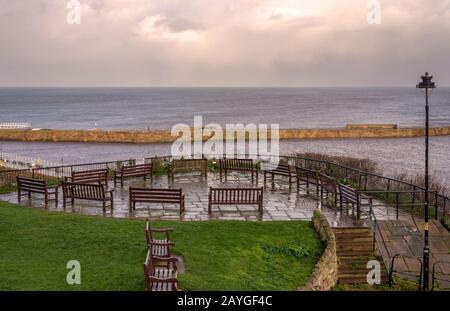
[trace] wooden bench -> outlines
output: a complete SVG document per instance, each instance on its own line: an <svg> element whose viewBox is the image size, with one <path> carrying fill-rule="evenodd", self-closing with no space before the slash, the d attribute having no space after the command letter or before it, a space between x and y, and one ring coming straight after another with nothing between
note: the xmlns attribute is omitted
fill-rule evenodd
<svg viewBox="0 0 450 311"><path fill-rule="evenodd" d="M136 207L136 203L171 203L180 205L180 214L184 213L185 197L181 188L177 189L155 188L139 188L129 187L129 212L133 211Z"/></svg>
<svg viewBox="0 0 450 311"><path fill-rule="evenodd" d="M18 197L18 201L20 205L22 195L23 196L22 192L25 192L25 195L28 195L28 198L31 199L31 193L44 194L44 201L46 206L50 200L55 201L55 205L58 206L58 186L48 186L46 180L30 179L19 177L17 177ZM49 199L50 194L55 198Z"/></svg>
<svg viewBox="0 0 450 311"><path fill-rule="evenodd" d="M146 230L145 228L147 245L151 248L152 254L153 254L159 257L170 257L171 253L170 249L175 245L170 239L170 233L174 230L170 228L159 229L151 228L149 220L147 218ZM153 233L159 233L165 235L165 239L156 239L153 237Z"/></svg>
<svg viewBox="0 0 450 311"><path fill-rule="evenodd" d="M297 191L298 191L302 188L304 188L307 192L308 195L309 193L310 185L314 186L315 187L315 191L316 197L319 197L319 187L320 183L318 175L316 171L311 170L304 168L298 167L297 165L296 169L297 187Z"/></svg>
<svg viewBox="0 0 450 311"><path fill-rule="evenodd" d="M207 159L173 159L170 168L168 177L170 178L168 179L174 180L174 176L176 173L195 172L201 172L202 176L206 177L207 179L208 163Z"/></svg>
<svg viewBox="0 0 450 311"><path fill-rule="evenodd" d="M208 213L212 214L212 204L221 205L258 205L258 210L261 215L263 214L263 187L257 188L216 188L210 187L209 196L208 209Z"/></svg>
<svg viewBox="0 0 450 311"><path fill-rule="evenodd" d="M123 184L124 178L135 177L143 177L145 182L147 176L150 176L150 178L153 178L153 167L152 163L147 163L149 164L143 164L128 166L122 166L119 171L114 171L114 185L116 188L117 182L117 180L120 179L121 185L123 188Z"/></svg>
<svg viewBox="0 0 450 311"><path fill-rule="evenodd" d="M87 184L92 183L104 184L104 185L108 186L108 174L109 170L110 169L106 168L104 169L100 169L81 171L72 171L71 173L71 177L66 177L65 180L66 182L77 183L83 183Z"/></svg>
<svg viewBox="0 0 450 311"><path fill-rule="evenodd" d="M114 199L113 194L114 190L106 190L105 186L100 184L93 184L75 183L63 182L62 186L63 190L63 206L66 207L67 200L71 198L71 203L73 206L75 199L95 201L99 201L103 203L103 209L105 212L107 205L107 201L111 202L109 206L113 210L114 203Z"/></svg>
<svg viewBox="0 0 450 311"><path fill-rule="evenodd" d="M159 257L152 254L150 249L148 250L145 262L144 263L144 272L146 284L146 291L178 291L177 269L178 259L175 257ZM156 261L166 263L165 267L160 267L156 265Z"/></svg>
<svg viewBox="0 0 450 311"><path fill-rule="evenodd" d="M323 204L324 198L328 203L330 196L333 207L337 208L338 206L338 185L335 179L326 175L322 174L319 174L320 192L320 199Z"/></svg>
<svg viewBox="0 0 450 311"><path fill-rule="evenodd" d="M274 188L274 179L275 175L279 176L288 177L289 185L290 187L292 183L292 178L296 177L295 173L295 169L292 166L284 164L278 164L278 165L270 163L264 163L264 185L266 185L266 183L267 175L271 175L272 189Z"/></svg>
<svg viewBox="0 0 450 311"><path fill-rule="evenodd" d="M219 159L220 180L222 181L222 175L225 174L225 179L228 172L229 171L251 172L251 179L253 183L254 181L254 176L256 176L256 181L258 181L258 171L257 167L253 162L253 160L249 159L239 159L236 158L232 159Z"/></svg>
<svg viewBox="0 0 450 311"><path fill-rule="evenodd" d="M357 190L343 184L339 183L338 185L339 189L340 205L342 210L344 204L349 205L354 208L356 208L356 215L358 220L360 219L361 215L361 208L366 205L370 205L370 198L358 192Z"/></svg>

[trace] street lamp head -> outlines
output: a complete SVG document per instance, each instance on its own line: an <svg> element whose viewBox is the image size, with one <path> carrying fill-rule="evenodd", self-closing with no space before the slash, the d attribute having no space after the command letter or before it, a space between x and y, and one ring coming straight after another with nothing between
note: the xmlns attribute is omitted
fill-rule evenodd
<svg viewBox="0 0 450 311"><path fill-rule="evenodd" d="M416 88L423 89L433 89L436 87L434 82L431 81L433 77L428 74L428 72L426 72L424 76L421 76L422 81L418 84L417 84Z"/></svg>

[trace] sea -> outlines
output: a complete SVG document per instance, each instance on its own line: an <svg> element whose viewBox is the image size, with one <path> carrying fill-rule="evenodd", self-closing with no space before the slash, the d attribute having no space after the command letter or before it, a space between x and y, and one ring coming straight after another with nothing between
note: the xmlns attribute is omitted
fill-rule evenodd
<svg viewBox="0 0 450 311"><path fill-rule="evenodd" d="M423 127L425 121L424 96L422 91L412 88L69 88L0 88L0 122L19 122L30 123L35 128L64 129L169 129L180 123L193 125L194 116L202 116L204 125L209 123L228 124L277 124L282 128L339 128L352 123L391 123L403 127ZM281 141L280 153L313 152L373 159L388 176L403 170L413 174L422 173L424 165L424 138L399 138L395 139L361 139ZM123 144L20 142L0 142L0 151L58 162L75 163L123 159L170 154L170 144L145 144L139 145ZM450 181L450 137L431 137L430 166L433 175L445 181ZM437 88L430 96L430 123L431 127L450 126L450 88Z"/></svg>

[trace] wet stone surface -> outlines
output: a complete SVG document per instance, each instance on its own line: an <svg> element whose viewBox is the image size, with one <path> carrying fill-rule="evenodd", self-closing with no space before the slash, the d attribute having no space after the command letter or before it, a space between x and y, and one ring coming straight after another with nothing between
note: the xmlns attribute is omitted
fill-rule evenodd
<svg viewBox="0 0 450 311"><path fill-rule="evenodd" d="M153 181L145 181L141 178L135 178L126 180L122 189L119 184L114 188L113 181L109 180L109 189L114 189L114 209L107 208L104 213L101 202L76 200L73 206L69 203L63 209L61 193L58 207L51 201L46 207L41 196L32 194L31 202L26 196L22 197L21 205L39 208L44 208L50 211L54 211L119 218L145 218L167 220L199 221L213 219L222 219L255 221L260 220L264 221L277 220L310 220L314 210L319 207L333 226L346 225L352 224L350 220L335 209L324 206L314 198L309 195L303 190L297 191L295 183L289 187L288 180L278 179L273 190L269 181L264 190L264 212L261 217L257 210L257 206L237 205L213 205L213 215L208 215L208 199L209 187L250 187L263 186L263 179L261 175L257 183L252 183L249 174L243 173L229 173L226 179L220 181L219 174L209 172L207 180L198 175L190 174L180 174L175 176L174 182L169 182L167 176L155 177ZM180 216L178 204L156 204L138 203L135 211L129 212L128 201L128 190L130 186L137 187L143 187L182 188L185 195L185 212ZM0 196L0 200L17 204L17 192Z"/></svg>

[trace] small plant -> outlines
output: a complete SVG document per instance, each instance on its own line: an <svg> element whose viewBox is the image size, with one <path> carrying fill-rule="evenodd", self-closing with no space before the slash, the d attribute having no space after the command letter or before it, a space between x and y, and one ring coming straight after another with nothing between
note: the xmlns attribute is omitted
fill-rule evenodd
<svg viewBox="0 0 450 311"><path fill-rule="evenodd" d="M155 159L152 161L153 165L153 171L155 176L160 176L167 175L169 171L170 167L170 163L162 160L163 159Z"/></svg>

